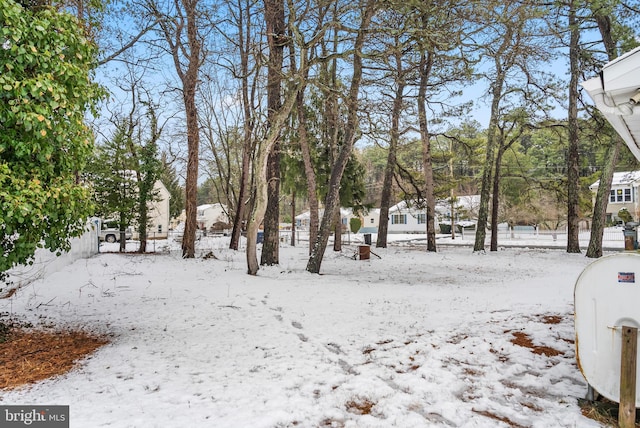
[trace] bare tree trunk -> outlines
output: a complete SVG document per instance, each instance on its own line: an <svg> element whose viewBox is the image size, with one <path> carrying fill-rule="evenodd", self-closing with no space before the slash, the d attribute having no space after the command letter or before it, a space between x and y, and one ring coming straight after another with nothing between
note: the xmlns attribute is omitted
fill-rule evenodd
<svg viewBox="0 0 640 428"><path fill-rule="evenodd" d="M393 184L393 180L396 168L396 154L400 136L400 116L402 112L405 85L404 80L404 72L402 66L402 52L397 51L393 53L395 57L397 75L396 80L396 88L391 115L391 122L390 137L387 160L384 175L380 206L380 212L376 248L387 248L388 219L389 209L391 202Z"/></svg>
<svg viewBox="0 0 640 428"><path fill-rule="evenodd" d="M240 58L242 75L242 101L244 116L243 132L244 136L240 185L233 224L232 234L229 249L238 250L242 230L249 196L249 183L251 175L251 155L254 149L253 129L254 125L249 93L249 57L251 48L250 44L251 26L251 15L249 6L246 7L246 18L242 13L242 4L238 1L239 18L238 25Z"/></svg>
<svg viewBox="0 0 640 428"><path fill-rule="evenodd" d="M425 196L427 204L426 215L427 252L436 252L435 227L435 189L430 141L430 136L426 111L426 96L428 83L433 64L433 55L430 53L422 53L419 69L420 71L420 81L417 100L418 106L418 116L420 132L420 136L422 141L422 155L423 171L425 179ZM452 217L451 224L452 232L454 226Z"/></svg>
<svg viewBox="0 0 640 428"><path fill-rule="evenodd" d="M296 212L296 192L294 189L292 193L291 212L291 217L292 221L291 226L291 234L290 245L294 247L295 247L296 222L295 220Z"/></svg>
<svg viewBox="0 0 640 428"><path fill-rule="evenodd" d="M344 170L351 154L357 136L358 116L358 97L362 76L362 51L364 44L366 30L369 26L375 10L376 0L368 0L363 11L362 21L357 35L353 51L353 72L349 94L345 102L347 110L347 120L344 131L344 142L331 172L327 197L325 201L325 210L320 227L318 237L314 244L306 269L312 273L319 273L324 254L330 233L333 220L332 214L340 202L339 194L340 184Z"/></svg>
<svg viewBox="0 0 640 428"><path fill-rule="evenodd" d="M488 209L492 183L494 160L495 155L496 135L500 100L502 93L502 86L504 82L504 75L499 75L495 82L493 87L491 113L490 122L487 137L487 144L485 161L483 168L481 186L481 193L476 234L473 252L484 251L488 218Z"/></svg>
<svg viewBox="0 0 640 428"><path fill-rule="evenodd" d="M240 181L240 188L238 192L238 198L233 225L232 234L229 249L238 250L240 238L245 218L247 200L249 197L249 181L251 173L251 152L253 148L252 133L253 132L245 130L245 136L243 146L242 167ZM245 129L247 126L245 122Z"/></svg>
<svg viewBox="0 0 640 428"><path fill-rule="evenodd" d="M606 220L606 213L613 177L621 143L620 138L614 137L614 141L612 141L605 154L604 163L595 200L591 229L590 239L586 254L586 257L593 258L597 258L602 257L603 253L602 248L604 231Z"/></svg>
<svg viewBox="0 0 640 428"><path fill-rule="evenodd" d="M298 121L298 136L301 148L307 182L307 195L310 213L309 234L309 254L311 254L312 244L317 238L319 222L319 203L317 195L317 183L316 174L313 166L307 133L306 116L304 105L304 87L298 93L296 102Z"/></svg>
<svg viewBox="0 0 640 428"><path fill-rule="evenodd" d="M279 264L279 227L280 209L279 205L280 201L280 144L277 140L267 160L267 181L268 191L267 206L263 222L264 230L264 239L261 254L261 265L271 266Z"/></svg>
<svg viewBox="0 0 640 428"><path fill-rule="evenodd" d="M578 99L579 57L579 41L580 31L577 24L576 9L576 4L572 1L570 4L569 17L570 39L569 53L570 63L569 103L568 110L568 137L569 141L568 154L568 201L567 222L568 234L567 247L566 251L569 253L580 253L579 238L579 153L578 148L579 144L578 115L577 103Z"/></svg>
<svg viewBox="0 0 640 428"><path fill-rule="evenodd" d="M491 224L491 228L490 251L497 251L498 241L499 200L502 159L509 148L517 141L519 141L526 126L522 124L515 133L509 132L510 136L508 141L505 141L505 134L504 129L500 129L500 135L498 140L494 171L493 182Z"/></svg>
<svg viewBox="0 0 640 428"><path fill-rule="evenodd" d="M335 91L329 90L325 105L326 126L327 128L326 133L330 144L329 151L329 161L331 165L335 165L338 157L340 141L338 103L337 95ZM341 251L340 235L337 230L340 216L340 198L338 189L338 203L331 211L327 211L325 202L325 211L323 216L330 216L334 236L333 251ZM334 59L331 71L331 87L335 87L337 83L337 63ZM326 198L328 199L330 190L328 190Z"/></svg>
<svg viewBox="0 0 640 428"><path fill-rule="evenodd" d="M603 167L596 196L593 212L590 239L586 254L586 257L593 258L598 258L603 255L602 248L603 236L606 220L606 213L614 172L622 141L617 135L607 148L603 161ZM595 11L595 18L607 52L608 58L611 61L617 57L617 51L616 44L612 37L610 17L600 14L599 11Z"/></svg>
<svg viewBox="0 0 640 428"><path fill-rule="evenodd" d="M157 4L148 3L149 8L157 19L170 51L176 71L182 84L182 93L186 119L187 145L188 150L187 163L187 171L185 183L185 212L186 216L182 244L182 257L187 258L195 258L195 236L197 228L196 220L197 212L197 189L199 154L199 124L197 106L195 100L200 66L202 61L201 54L201 41L198 34L197 19L198 0L176 0L176 15L167 21L165 14L157 8ZM187 44L184 43L183 35L186 28Z"/></svg>
<svg viewBox="0 0 640 428"><path fill-rule="evenodd" d="M499 207L499 191L501 171L501 164L503 156L505 152L505 148L502 144L498 149L495 162L493 181L493 188L491 202L492 207L491 210L491 228L490 251L497 251L498 247L498 229Z"/></svg>
<svg viewBox="0 0 640 428"><path fill-rule="evenodd" d="M119 233L120 237L119 242L119 252L123 253L126 252L126 231L124 225L125 222L123 218L123 214L121 213L120 217L119 226Z"/></svg>
<svg viewBox="0 0 640 428"><path fill-rule="evenodd" d="M146 244L147 238L146 234L147 220L147 205L140 192L141 186L143 179L141 172L141 166L139 154L134 142L134 128L141 125L134 116L136 112L138 103L137 81L133 80L130 85L131 99L131 108L128 115L127 138L126 137L129 153L135 166L136 184L138 187L138 226L139 242L138 253L146 253ZM125 244L126 232L121 231L120 237L121 249L124 250L123 244ZM155 127L153 127L152 132L155 131ZM156 124L154 119L154 125Z"/></svg>
<svg viewBox="0 0 640 428"><path fill-rule="evenodd" d="M300 74L302 81L295 98L296 107L298 139L303 160L305 174L307 182L307 195L310 213L309 234L309 254L311 254L312 243L316 241L319 223L319 203L317 195L317 178L312 161L307 130L307 117L305 109L304 97L309 70L308 65L309 61L307 48L301 49L300 54L301 68L299 71L296 61L296 54L294 40L300 35L296 34L291 37L289 42L290 56L290 66L293 75ZM323 22L326 10L320 7L319 14L319 22ZM294 9L289 1L289 10Z"/></svg>
<svg viewBox="0 0 640 428"><path fill-rule="evenodd" d="M335 210L334 217L334 248L333 246L334 251L339 252L342 250L342 230L340 205L339 203Z"/></svg>
<svg viewBox="0 0 640 428"><path fill-rule="evenodd" d="M199 136L197 112L197 107L195 101L195 95L197 83L197 68L194 72L185 74L184 87L184 101L187 120L187 136L188 148L187 171L185 184L186 200L185 212L186 216L182 245L183 255L184 258L195 258L195 237L197 226L196 222L197 218L197 188L199 155Z"/></svg>
<svg viewBox="0 0 640 428"><path fill-rule="evenodd" d="M256 159L255 163L256 167L256 188L255 197L250 215L247 222L247 238L246 256L247 260L248 274L252 275L256 275L259 269L259 265L257 255L257 234L259 227L263 220L267 204L267 159L275 144L280 135L280 130L290 113L295 103L298 88L294 88L286 98L279 112L274 116L269 129L265 138L257 149Z"/></svg>
<svg viewBox="0 0 640 428"><path fill-rule="evenodd" d="M491 105L489 126L487 132L487 141L485 161L483 167L481 183L481 194L474 247L473 252L484 251L489 210L489 200L492 187L493 168L495 160L495 155L499 116L500 112L499 109L503 93L506 76L509 68L505 63L512 63L509 59L514 53L509 51L513 42L514 32L519 31L518 27L508 25L499 47L492 56L495 66L495 77L491 85Z"/></svg>
<svg viewBox="0 0 640 428"><path fill-rule="evenodd" d="M268 126L272 128L272 121L282 108L281 90L283 59L284 48L287 43L285 20L284 0L264 0L267 37L269 48L267 87ZM279 222L280 166L279 133L269 154L267 162L267 183L268 189L266 210L264 220L264 240L262 248L261 265L274 265L279 263Z"/></svg>
<svg viewBox="0 0 640 428"><path fill-rule="evenodd" d="M379 218L376 246L378 248L387 248L387 241L389 218L389 202L385 203L384 201L385 197L385 193L391 193L386 190L386 186L383 186L383 192L381 198ZM391 197L386 196L388 200ZM386 161L389 162L389 159ZM385 174L386 177L386 171Z"/></svg>

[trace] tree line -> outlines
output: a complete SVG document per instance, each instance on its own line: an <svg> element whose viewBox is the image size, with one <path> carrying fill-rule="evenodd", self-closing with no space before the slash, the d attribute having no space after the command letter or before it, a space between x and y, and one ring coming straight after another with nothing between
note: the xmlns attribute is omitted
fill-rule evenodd
<svg viewBox="0 0 640 428"><path fill-rule="evenodd" d="M112 97L102 110L119 103L129 109L135 97L124 82L136 82L136 90L165 126L156 141L184 181L185 222L182 256L194 258L198 185L206 177L228 204L234 223L230 248L238 250L241 233L246 230L247 273L256 274L260 265L278 264L280 208L284 193L306 200L311 212L308 271L318 273L331 234L336 232L340 205L366 206L364 190L371 171L364 173L362 147L381 149L379 207L381 209L377 246L386 247L388 209L399 195L418 199L426 208L427 251L435 251L435 199L475 186L481 198L474 251L484 251L487 230L490 234L490 250L497 250L497 224L506 209L523 209L517 198L536 190L542 211L552 206L569 227L568 252L579 252L578 229L580 218L591 217L592 233L587 256L599 257L608 194L623 145L582 94L578 82L596 74L603 64L636 45L637 1L571 0L553 2L473 0L456 1L380 0L343 1L247 0L138 0L121 3L49 4L77 15L84 37L99 48L92 73L112 89ZM581 197L585 178L602 180L594 209L588 216ZM485 107L489 122L482 131L472 120L472 103ZM101 145L119 138L124 123L106 128ZM259 227L265 227L261 259L257 258L256 235ZM408 159L402 152L412 142L417 149ZM473 87L478 99L464 99ZM146 120L145 136L154 133Z"/></svg>

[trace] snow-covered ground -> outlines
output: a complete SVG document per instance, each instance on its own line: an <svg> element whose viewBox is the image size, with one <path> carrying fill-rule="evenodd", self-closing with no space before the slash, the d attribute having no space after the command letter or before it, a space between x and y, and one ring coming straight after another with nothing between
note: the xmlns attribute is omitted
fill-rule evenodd
<svg viewBox="0 0 640 428"><path fill-rule="evenodd" d="M353 259L357 246L345 246L342 253L327 251L320 275L306 273L307 247L282 244L279 266L262 268L256 277L246 275L245 253L227 250L228 238L203 238L198 244L202 254L212 252L216 258L181 259L176 244L157 241L156 254L138 255L101 254L75 263L50 276L25 286L9 299L0 300L0 309L33 321L68 325L112 335L112 342L67 374L21 390L0 393L1 404L47 404L70 405L72 427L411 427L596 427L601 425L581 415L577 400L586 394L587 386L575 362L573 318L573 288L579 273L593 260L558 249L530 249L503 247L499 252L473 253L468 246L441 246L437 253L425 253L423 246L408 242L376 250L368 262ZM536 345L551 347L560 354L549 357L513 343L515 333L526 333Z"/></svg>

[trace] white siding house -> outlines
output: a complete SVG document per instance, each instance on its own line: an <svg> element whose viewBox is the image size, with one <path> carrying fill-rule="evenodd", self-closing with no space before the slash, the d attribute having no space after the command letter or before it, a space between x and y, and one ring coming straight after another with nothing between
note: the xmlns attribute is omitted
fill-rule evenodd
<svg viewBox="0 0 640 428"><path fill-rule="evenodd" d="M199 229L208 230L216 223L230 223L230 219L228 215L228 211L226 206L220 203L208 204L197 206L197 224Z"/></svg>
<svg viewBox="0 0 640 428"><path fill-rule="evenodd" d="M170 224L170 194L165 185L158 179L154 184L154 192L156 195L157 200L149 203L148 222L147 229L148 239L163 239L167 238ZM137 229L137 225L132 225L134 230L133 239L138 239L139 235Z"/></svg>
<svg viewBox="0 0 640 428"><path fill-rule="evenodd" d="M640 186L640 171L629 171L627 172L618 172L614 174L607 207L606 211L607 221L616 222L620 220L617 214L622 208L626 208L636 222L640 217L640 194L639 190ZM597 181L588 187L592 192L592 197L595 203L595 198L600 182Z"/></svg>
<svg viewBox="0 0 640 428"><path fill-rule="evenodd" d="M310 212L308 210L300 214L295 217L296 228L302 230L309 230L310 218ZM348 228L350 219L355 217L351 208L340 208L342 229L346 231ZM322 221L322 217L324 214L324 209L319 209L318 213L319 221Z"/></svg>
<svg viewBox="0 0 640 428"><path fill-rule="evenodd" d="M457 220L468 220L477 218L480 204L480 195L461 195L456 197L453 208L454 212L454 218ZM445 218L449 219L451 216L451 202L449 198L445 200L441 200L436 203L436 214L441 218Z"/></svg>
<svg viewBox="0 0 640 428"><path fill-rule="evenodd" d="M415 206L409 205L406 201L402 201L397 204L389 208L389 212L388 233L426 233L426 210L417 208Z"/></svg>
<svg viewBox="0 0 640 428"><path fill-rule="evenodd" d="M388 233L426 233L426 209L415 207L415 204L409 204L405 201L402 201L397 204L389 208L389 214ZM456 197L454 207L454 214L455 224L466 227L470 224L475 222L479 205L480 195L464 195ZM451 204L449 200L442 200L437 202L436 206L435 225L437 231L441 222L448 224L451 217Z"/></svg>
<svg viewBox="0 0 640 428"><path fill-rule="evenodd" d="M159 180L157 180L154 185L154 190L157 195L157 200L151 203L149 227L150 237L161 238L166 238L168 235L170 220L170 201L171 197L169 192L165 185Z"/></svg>
<svg viewBox="0 0 640 428"><path fill-rule="evenodd" d="M374 209L370 209L368 213L361 215L360 218L362 223L360 233L378 233L379 222L380 210L378 207Z"/></svg>

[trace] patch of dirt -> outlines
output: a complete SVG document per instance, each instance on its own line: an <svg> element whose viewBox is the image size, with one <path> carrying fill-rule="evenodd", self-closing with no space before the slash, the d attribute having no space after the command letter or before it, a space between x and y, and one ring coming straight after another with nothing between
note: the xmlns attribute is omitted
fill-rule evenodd
<svg viewBox="0 0 640 428"><path fill-rule="evenodd" d="M102 346L109 342L106 338L93 335L83 331L48 331L34 330L23 327L9 327L0 344L0 365L3 369L0 373L0 390L9 390L35 383L39 381L64 374L74 368L77 362L85 358Z"/></svg>
<svg viewBox="0 0 640 428"><path fill-rule="evenodd" d="M553 325L562 323L562 317L559 315L546 315L542 317L542 322L545 324Z"/></svg>
<svg viewBox="0 0 640 428"><path fill-rule="evenodd" d="M367 347L363 349L362 353L366 355L368 355L375 351L376 349L372 347Z"/></svg>
<svg viewBox="0 0 640 428"><path fill-rule="evenodd" d="M473 412L494 420L502 422L513 428L527 428L522 425L516 423L516 422L512 421L506 417L500 416L497 415L488 411L472 409Z"/></svg>
<svg viewBox="0 0 640 428"><path fill-rule="evenodd" d="M376 404L366 399L358 399L356 400L352 400L346 403L346 410L351 413L359 415L367 415L371 414L371 410Z"/></svg>
<svg viewBox="0 0 640 428"><path fill-rule="evenodd" d="M535 345L531 339L526 333L520 332L511 332L514 337L511 341L513 344L531 349L534 354L540 355L544 355L548 357L563 355L563 352L557 350L553 348L547 346L543 346Z"/></svg>

